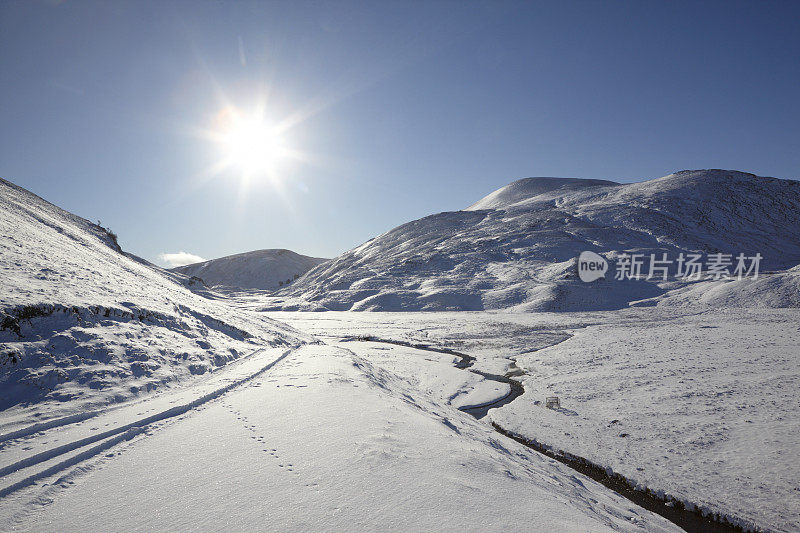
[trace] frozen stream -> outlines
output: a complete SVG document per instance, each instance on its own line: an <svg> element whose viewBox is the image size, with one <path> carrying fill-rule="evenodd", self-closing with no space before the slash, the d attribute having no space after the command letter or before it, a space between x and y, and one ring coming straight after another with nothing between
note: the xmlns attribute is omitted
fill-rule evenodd
<svg viewBox="0 0 800 533"><path fill-rule="evenodd" d="M491 426L499 433L560 462L599 482L635 503L664 517L687 531L694 532L719 532L742 531L742 529L686 509L678 502L667 502L646 490L641 490L623 476L615 473L609 474L606 469L584 458L561 451L556 452L534 440L516 435L493 421ZM435 347L425 344L367 336L347 337L342 340L383 343L406 347L424 351L452 355L460 358L453 366L479 375L488 380L506 384L510 386L510 392L502 397L478 406L459 408L478 419L484 418L490 409L502 407L514 401L525 392L523 383L513 378L525 374L516 365L516 361L512 360L511 369L504 375L490 373L472 368L477 357L447 348ZM561 343L564 339L553 344Z"/></svg>

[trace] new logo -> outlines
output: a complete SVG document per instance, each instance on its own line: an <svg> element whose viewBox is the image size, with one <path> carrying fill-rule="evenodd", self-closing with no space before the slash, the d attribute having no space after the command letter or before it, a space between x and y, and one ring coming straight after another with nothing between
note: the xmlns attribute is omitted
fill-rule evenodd
<svg viewBox="0 0 800 533"><path fill-rule="evenodd" d="M605 258L596 253L589 251L583 251L579 256L577 265L579 278L584 282L591 282L604 277L608 269L608 264Z"/></svg>

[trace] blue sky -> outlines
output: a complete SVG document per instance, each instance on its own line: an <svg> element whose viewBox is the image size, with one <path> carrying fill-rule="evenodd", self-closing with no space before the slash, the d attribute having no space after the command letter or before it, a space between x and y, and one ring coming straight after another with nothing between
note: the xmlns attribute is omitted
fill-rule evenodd
<svg viewBox="0 0 800 533"><path fill-rule="evenodd" d="M0 175L64 208L113 228L125 249L161 264L160 254L182 251L210 258L261 248L289 248L308 255L332 257L404 222L440 211L460 209L513 180L529 176L562 176L637 181L684 169L728 168L785 178L800 178L800 3L794 2L260 2L4 2L0 3ZM225 106L247 111L266 101L265 113L276 123L288 124L283 140L302 158L283 161L270 178L253 177L245 187L239 168L218 169L221 147L205 135Z"/></svg>

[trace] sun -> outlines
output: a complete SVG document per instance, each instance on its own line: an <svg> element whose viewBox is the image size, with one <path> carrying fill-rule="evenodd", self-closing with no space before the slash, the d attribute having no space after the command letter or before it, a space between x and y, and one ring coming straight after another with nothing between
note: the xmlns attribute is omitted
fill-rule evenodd
<svg viewBox="0 0 800 533"><path fill-rule="evenodd" d="M217 115L214 128L215 132L214 138L222 152L222 167L233 168L240 170L245 178L264 176L276 179L282 163L291 155L282 131L260 113L245 114L236 108L227 107Z"/></svg>

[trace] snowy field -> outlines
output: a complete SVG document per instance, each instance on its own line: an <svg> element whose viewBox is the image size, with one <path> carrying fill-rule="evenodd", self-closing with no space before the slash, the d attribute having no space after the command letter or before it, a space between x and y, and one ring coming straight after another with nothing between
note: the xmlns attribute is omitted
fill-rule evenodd
<svg viewBox="0 0 800 533"><path fill-rule="evenodd" d="M405 363L390 362L385 367L340 346L309 345L282 352L277 349L256 355L248 380L236 364L214 373L219 383L229 383L228 390L188 388L181 393L163 394L78 422L6 440L0 449L0 522L4 529L46 531L110 530L469 530L502 531L678 531L677 527L561 464L497 434L485 424L460 411L418 377L393 372ZM437 371L439 362L433 360L417 374ZM449 380L456 391L469 386Z"/></svg>
<svg viewBox="0 0 800 533"><path fill-rule="evenodd" d="M693 312L650 308L614 312L570 314L448 313L275 313L271 315L306 331L332 339L365 336L448 347L477 356L474 367L500 373L522 369L525 394L508 405L489 411L489 419L511 432L611 469L640 486L721 515L743 526L790 532L800 528L800 468L795 460L800 449L800 359L800 312L796 310L740 310ZM390 344L377 353L372 343L347 342L348 348L370 361L398 358L396 365L409 365L409 348L393 350ZM563 408L556 410L543 407L546 396L558 395ZM417 359L431 352L417 351Z"/></svg>

